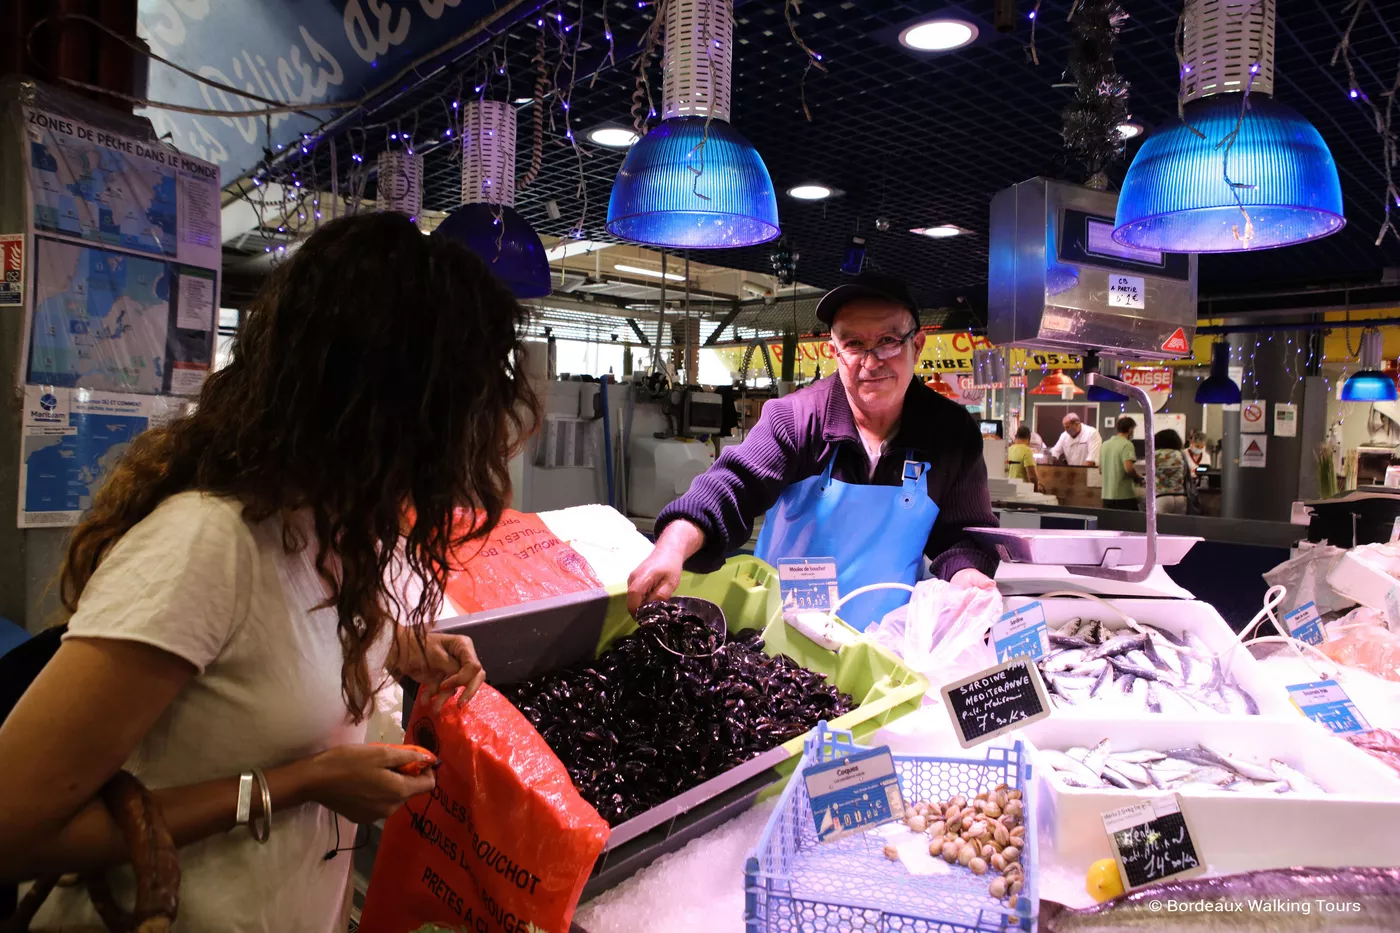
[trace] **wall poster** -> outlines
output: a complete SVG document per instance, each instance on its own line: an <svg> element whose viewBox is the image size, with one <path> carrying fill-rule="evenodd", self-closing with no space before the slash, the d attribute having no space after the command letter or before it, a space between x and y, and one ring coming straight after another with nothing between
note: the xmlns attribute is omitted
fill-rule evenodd
<svg viewBox="0 0 1400 933"><path fill-rule="evenodd" d="M27 156L29 253L20 257L24 326L21 367L25 405L20 455L19 527L74 525L111 464L138 433L186 410L186 397L197 394L214 361L221 260L220 172L216 165L178 153L164 144L124 136L39 106L21 108Z"/></svg>

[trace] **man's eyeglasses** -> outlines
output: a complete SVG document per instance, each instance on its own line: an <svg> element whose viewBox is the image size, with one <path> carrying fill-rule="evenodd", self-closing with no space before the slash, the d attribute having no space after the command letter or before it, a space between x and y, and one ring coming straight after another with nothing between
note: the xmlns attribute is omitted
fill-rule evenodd
<svg viewBox="0 0 1400 933"><path fill-rule="evenodd" d="M919 332L919 328L915 327L900 337L889 336L881 338L873 347L865 348L859 340L852 341L843 346L836 346L836 352L839 358L848 365L863 364L865 357L869 355L880 361L887 361L896 357L908 341Z"/></svg>

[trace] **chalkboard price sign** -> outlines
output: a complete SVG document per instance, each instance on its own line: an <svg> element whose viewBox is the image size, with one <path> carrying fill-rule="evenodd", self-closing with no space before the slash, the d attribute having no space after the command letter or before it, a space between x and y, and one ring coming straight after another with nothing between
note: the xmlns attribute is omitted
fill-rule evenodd
<svg viewBox="0 0 1400 933"><path fill-rule="evenodd" d="M1204 871L1177 795L1172 794L1104 813L1103 819L1126 889L1131 890L1170 878L1188 877Z"/></svg>
<svg viewBox="0 0 1400 933"><path fill-rule="evenodd" d="M941 690L945 707L950 714L960 745L965 749L1049 716L1051 711L1050 702L1040 675L1033 662L1025 657L1017 657L965 679L945 686Z"/></svg>

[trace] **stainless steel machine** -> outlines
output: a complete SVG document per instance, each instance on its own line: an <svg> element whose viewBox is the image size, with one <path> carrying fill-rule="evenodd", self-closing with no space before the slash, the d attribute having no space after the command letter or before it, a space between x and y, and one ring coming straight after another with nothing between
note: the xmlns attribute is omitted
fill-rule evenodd
<svg viewBox="0 0 1400 933"><path fill-rule="evenodd" d="M1112 240L1117 194L1038 176L998 192L991 204L989 248L988 337L996 345L1085 353L1087 382L1136 401L1144 408L1147 488L1155 487L1152 403L1144 391L1097 371L1099 354L1130 360L1165 360L1189 355L1196 325L1197 257L1124 247ZM1062 564L1077 574L1134 582L1146 580L1158 562L1176 563L1198 538L1158 540L1154 494L1146 497L1146 535L1101 531L1031 531L1009 528L968 529L1007 561ZM979 361L979 380L1003 383L1009 376L991 357Z"/></svg>
<svg viewBox="0 0 1400 933"><path fill-rule="evenodd" d="M1124 247L1112 241L1117 195L1039 176L1004 189L992 199L989 241L988 335L993 344L1077 352L1096 350L1116 357L1147 360L1173 359L1189 354L1196 325L1197 257Z"/></svg>

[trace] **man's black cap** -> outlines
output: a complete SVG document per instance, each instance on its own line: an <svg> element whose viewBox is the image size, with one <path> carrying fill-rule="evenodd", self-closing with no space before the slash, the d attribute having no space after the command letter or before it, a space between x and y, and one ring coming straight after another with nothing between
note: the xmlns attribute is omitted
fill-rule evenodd
<svg viewBox="0 0 1400 933"><path fill-rule="evenodd" d="M919 321L918 308L906 283L901 278L872 271L863 271L851 281L840 285L826 293L816 304L816 317L830 329L837 312L845 305L858 299L878 299L904 307L912 314L917 325Z"/></svg>

